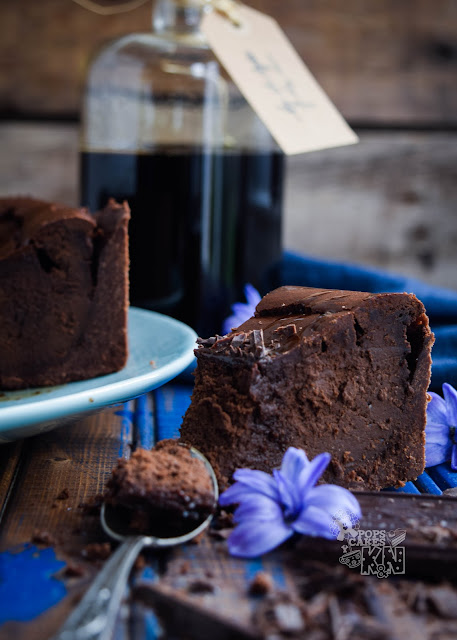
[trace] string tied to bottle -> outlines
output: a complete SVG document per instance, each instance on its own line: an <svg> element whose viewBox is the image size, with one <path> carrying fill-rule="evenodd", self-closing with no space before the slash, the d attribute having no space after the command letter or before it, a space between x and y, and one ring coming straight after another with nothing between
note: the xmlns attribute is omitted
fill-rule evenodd
<svg viewBox="0 0 457 640"><path fill-rule="evenodd" d="M242 27L242 21L238 7L239 7L239 3L234 0L211 0L210 4L214 9L217 12L230 20L234 26L238 27Z"/></svg>
<svg viewBox="0 0 457 640"><path fill-rule="evenodd" d="M195 6L206 6L211 7L216 11L230 20L237 27L241 26L242 22L237 7L238 3L234 0L173 0L175 4L182 7ZM94 0L72 0L77 4L85 9L102 16L107 16L119 14L135 10L151 0L130 0L126 2L113 4L113 5L100 4Z"/></svg>
<svg viewBox="0 0 457 640"><path fill-rule="evenodd" d="M78 5L96 14L104 16L114 15L131 11L142 6L148 2L151 0L129 0L129 1L114 5L106 5L100 4L92 0L72 0Z"/></svg>

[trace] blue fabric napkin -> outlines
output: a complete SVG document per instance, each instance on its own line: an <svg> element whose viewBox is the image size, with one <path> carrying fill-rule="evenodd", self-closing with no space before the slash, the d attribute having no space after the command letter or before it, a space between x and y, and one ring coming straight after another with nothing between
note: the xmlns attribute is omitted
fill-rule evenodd
<svg viewBox="0 0 457 640"><path fill-rule="evenodd" d="M440 391L442 383L447 382L457 388L457 291L436 287L406 276L391 274L378 269L302 256L289 252L285 252L279 270L270 289L281 284L362 291L377 293L384 292L401 292L414 293L424 304L436 340L432 352L432 371L431 390Z"/></svg>

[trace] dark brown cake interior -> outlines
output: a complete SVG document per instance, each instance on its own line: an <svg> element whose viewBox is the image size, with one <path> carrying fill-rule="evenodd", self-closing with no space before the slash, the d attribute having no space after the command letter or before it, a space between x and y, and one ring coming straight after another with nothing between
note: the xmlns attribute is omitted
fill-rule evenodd
<svg viewBox="0 0 457 640"><path fill-rule="evenodd" d="M121 510L124 524L129 532L150 534L155 536L168 538L182 535L193 530L213 512L215 505L214 490L212 480L202 460L192 456L188 447L183 446L172 440L163 440L152 450L137 449L128 460L120 459L109 480L105 497L105 503Z"/></svg>
<svg viewBox="0 0 457 640"><path fill-rule="evenodd" d="M75 209L28 198L4 198L0 203L0 389L14 389L57 384L101 375L121 369L125 365L127 357L128 262L127 224L130 216L128 206L111 201L101 213L92 216L86 209Z"/></svg>
<svg viewBox="0 0 457 640"><path fill-rule="evenodd" d="M304 448L310 458L326 450L333 457L324 479L344 486L375 489L403 483L418 476L424 469L424 430L433 338L423 306L413 294L378 294L293 287L283 287L269 294L259 303L255 316L228 335L203 341L196 353L198 361L194 393L181 430L181 439L196 446L210 459L222 486L227 484L236 468L246 467L270 471L280 465L283 454L289 446Z"/></svg>

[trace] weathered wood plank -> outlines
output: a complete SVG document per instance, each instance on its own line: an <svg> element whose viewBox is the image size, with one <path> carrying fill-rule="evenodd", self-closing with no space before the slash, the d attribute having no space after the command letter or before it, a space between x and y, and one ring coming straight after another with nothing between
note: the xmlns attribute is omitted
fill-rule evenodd
<svg viewBox="0 0 457 640"><path fill-rule="evenodd" d="M78 126L65 124L7 123L0 123L0 143L4 151L0 156L0 195L29 195L39 198L50 199L76 206L78 202Z"/></svg>
<svg viewBox="0 0 457 640"><path fill-rule="evenodd" d="M23 446L23 441L19 441L7 444L0 447L0 523L1 523L7 504L20 468L20 457Z"/></svg>
<svg viewBox="0 0 457 640"><path fill-rule="evenodd" d="M457 133L363 132L360 145L317 152L288 159L284 221L284 247L319 257L375 266L417 277L432 284L456 289L457 197ZM0 142L3 152L0 156L0 195L27 193L72 204L77 204L77 125L2 124L0 126Z"/></svg>
<svg viewBox="0 0 457 640"><path fill-rule="evenodd" d="M332 260L370 265L419 278L434 285L457 289L457 264L455 250L457 239L457 134L431 133L368 132L361 135L359 145L303 155L289 160L287 173L284 240L285 246L302 253Z"/></svg>
<svg viewBox="0 0 457 640"><path fill-rule="evenodd" d="M1 529L0 538L0 549L6 549L13 545L30 541L35 530L48 530L58 538L62 535L65 539L70 531L80 525L79 504L87 501L102 490L108 476L117 459L121 456L126 444L121 439L122 416L116 416L117 408L111 408L97 415L31 438L26 442L21 472L16 482ZM57 498L65 488L68 492L68 498L63 500ZM130 441L132 435L126 434Z"/></svg>
<svg viewBox="0 0 457 640"><path fill-rule="evenodd" d="M371 123L438 124L457 122L457 87L455 81L457 53L457 3L453 0L401 0L373 0L369 3L356 0L322 2L310 0L304 5L302 0L248 0L247 4L275 16L313 73L347 119ZM89 58L102 42L131 31L147 31L151 20L151 2L132 12L110 17L98 16L69 1L47 0L37 3L32 0L17 0L3 5L0 26L0 111L61 115L78 113L85 71Z"/></svg>
<svg viewBox="0 0 457 640"><path fill-rule="evenodd" d="M43 640L51 636L59 627L84 591L88 586L101 564L84 557L83 550L89 543L106 541L106 537L101 530L98 517L85 516L79 507L80 503L86 503L102 490L111 470L120 456L128 456L133 439L133 429L127 413L120 406L110 408L99 414L29 439L24 443L20 472L13 487L0 528L0 551L12 549L20 551L27 545L32 543L42 547L36 538L45 538L49 533L49 541L58 558L76 567L76 575L63 575L68 594L61 602L30 622L7 622L0 629L0 639L15 637L19 640ZM27 577L18 575L15 579L27 581ZM42 587L49 590L52 585L46 584Z"/></svg>
<svg viewBox="0 0 457 640"><path fill-rule="evenodd" d="M119 457L128 457L135 446L150 447L155 440L156 432L154 421L152 393L124 404L112 407L99 414L24 441L20 469L12 489L4 491L10 497L0 529L0 551L11 550L21 553L28 548L39 554L42 546L36 538L47 539L52 548L45 551L68 564L63 574L59 576L60 584L64 580L69 595L36 618L21 622L10 620L0 627L0 639L16 637L20 640L45 640L56 632L84 592L103 563L87 554L88 544L109 542L100 527L98 514L91 515L78 508L103 491L107 478ZM121 616L116 627L115 639L139 638L139 629L152 624L152 612L135 606L127 616ZM0 487L7 486L11 474L6 467L0 482ZM0 457L13 450L5 444L0 450ZM50 590L49 576L45 576L44 590ZM4 601L0 606L0 621L4 616ZM151 571L156 561L151 559ZM18 575L16 580L22 580L24 576Z"/></svg>

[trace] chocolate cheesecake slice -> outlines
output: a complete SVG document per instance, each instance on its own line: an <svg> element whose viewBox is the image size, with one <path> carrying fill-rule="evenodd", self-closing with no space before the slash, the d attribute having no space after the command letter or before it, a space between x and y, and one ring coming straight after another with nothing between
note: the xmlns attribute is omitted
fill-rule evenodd
<svg viewBox="0 0 457 640"><path fill-rule="evenodd" d="M127 357L128 262L128 244L127 227L130 214L128 206L110 201L104 210L94 215L83 209L77 209L28 198L2 198L0 202L0 389L8 390L59 384L98 376L119 370L125 365Z"/></svg>
<svg viewBox="0 0 457 640"><path fill-rule="evenodd" d="M197 366L194 392L181 429L181 438L201 450L211 462L222 486L228 485L235 469L246 467L270 472L279 465L288 446L303 448L310 458L325 451L333 456L323 480L352 488L377 489L394 485L399 486L421 474L424 468L424 434L433 338L423 304L413 294L393 293L380 294L286 286L271 292L260 301L253 317L226 336L202 340L196 352Z"/></svg>

